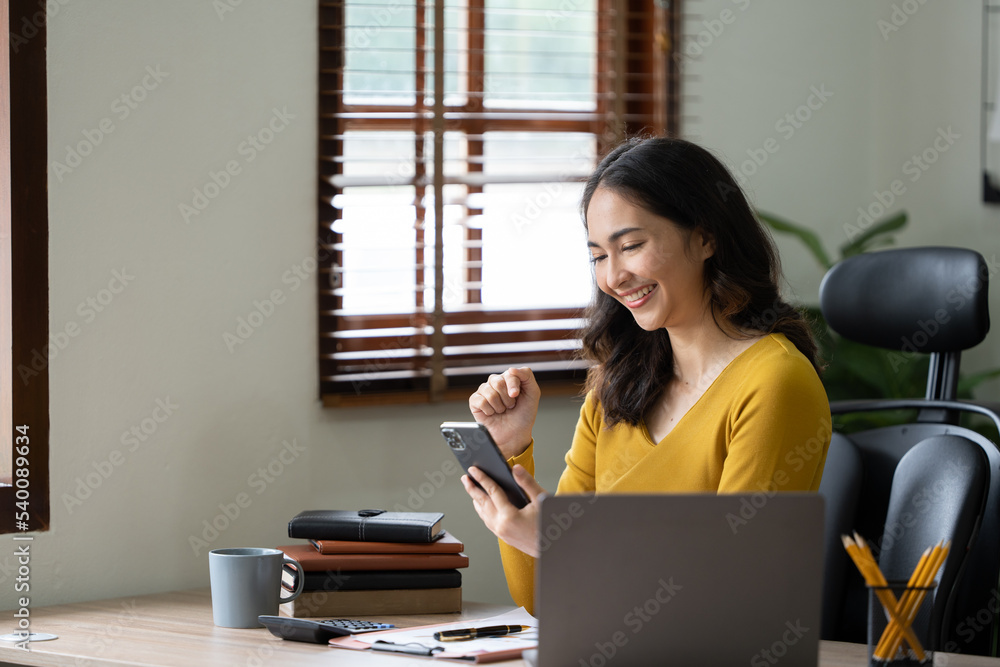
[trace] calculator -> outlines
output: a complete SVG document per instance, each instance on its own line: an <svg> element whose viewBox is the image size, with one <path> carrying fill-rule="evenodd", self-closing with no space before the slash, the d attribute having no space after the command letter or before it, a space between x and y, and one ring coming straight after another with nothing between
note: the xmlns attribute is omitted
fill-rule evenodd
<svg viewBox="0 0 1000 667"><path fill-rule="evenodd" d="M267 627L272 634L281 638L296 641L325 644L332 638L343 636L393 628L393 624L351 619L339 619L317 620L269 615L260 615L258 619L260 623Z"/></svg>

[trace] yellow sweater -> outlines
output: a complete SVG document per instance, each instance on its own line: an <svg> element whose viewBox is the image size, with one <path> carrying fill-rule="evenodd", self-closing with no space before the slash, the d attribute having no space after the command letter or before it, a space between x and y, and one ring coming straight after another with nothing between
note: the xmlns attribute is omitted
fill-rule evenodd
<svg viewBox="0 0 1000 667"><path fill-rule="evenodd" d="M586 397L556 493L612 493L814 491L818 490L831 435L831 419L827 395L811 363L781 333L766 336L735 358L660 443L653 443L645 426L633 427L622 424L610 430L604 427L600 405L591 393ZM534 559L500 540L501 554L508 585L515 603L533 610L534 584ZM534 475L533 442L525 452L507 461L511 465L519 463Z"/></svg>

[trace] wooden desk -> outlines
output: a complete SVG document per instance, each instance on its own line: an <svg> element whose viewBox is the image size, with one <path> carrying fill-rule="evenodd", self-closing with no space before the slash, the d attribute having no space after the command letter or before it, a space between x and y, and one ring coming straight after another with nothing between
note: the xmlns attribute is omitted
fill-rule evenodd
<svg viewBox="0 0 1000 667"><path fill-rule="evenodd" d="M32 642L30 653L14 648L6 642L0 642L0 661L21 665L90 667L131 665L205 667L232 665L259 667L274 665L372 666L407 667L419 659L395 655L381 655L332 648L322 645L287 641L273 636L266 628L250 629L219 628L213 624L210 590L201 589L31 609L32 631L56 634L59 639L43 642ZM466 603L462 614L417 615L379 618L403 626L486 617L509 611L509 606ZM1 634L8 632L13 623L0 621ZM516 661L501 664L516 665L524 662Z"/></svg>
<svg viewBox="0 0 1000 667"><path fill-rule="evenodd" d="M31 651L23 651L6 642L0 642L0 663L22 665L91 667L128 665L206 667L233 665L256 667L291 664L308 666L314 665L409 667L436 664L424 659L356 652L278 639L264 629L228 629L213 626L209 589L193 590L31 609L32 631L58 634L58 640L31 643ZM821 641L820 667L860 667L866 664L866 648L862 645ZM462 614L411 616L382 619L404 626L490 616L510 610L507 606L467 603ZM938 654L934 664L952 667L1000 667L1000 659ZM11 612L0 612L0 635L13 628ZM498 663L512 667L524 665L522 660Z"/></svg>

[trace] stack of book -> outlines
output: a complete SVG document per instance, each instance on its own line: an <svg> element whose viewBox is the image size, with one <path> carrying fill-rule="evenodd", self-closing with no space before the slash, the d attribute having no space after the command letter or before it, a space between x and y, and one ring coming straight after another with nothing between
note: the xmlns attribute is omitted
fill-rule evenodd
<svg viewBox="0 0 1000 667"><path fill-rule="evenodd" d="M464 554L462 542L441 528L443 513L315 510L300 513L289 522L289 537L305 539L309 542L277 547L302 565L302 573L286 563L282 585L289 590L294 590L299 576L306 578L302 594L294 601L281 605L281 614L294 617L342 617L395 614L444 613L461 611L462 604L460 568L468 567L468 557Z"/></svg>

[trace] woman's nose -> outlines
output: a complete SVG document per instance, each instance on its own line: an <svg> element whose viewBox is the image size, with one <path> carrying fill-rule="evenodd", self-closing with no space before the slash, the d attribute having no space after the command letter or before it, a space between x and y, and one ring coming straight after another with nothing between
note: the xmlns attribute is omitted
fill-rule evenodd
<svg viewBox="0 0 1000 667"><path fill-rule="evenodd" d="M619 258L615 258L609 255L606 261L606 281L610 289L615 289L627 282L631 275L625 266L625 263Z"/></svg>

